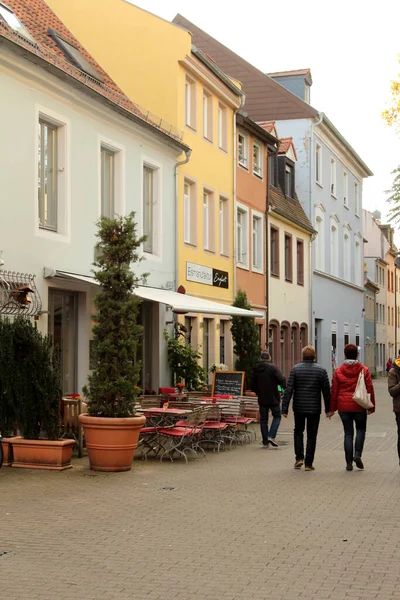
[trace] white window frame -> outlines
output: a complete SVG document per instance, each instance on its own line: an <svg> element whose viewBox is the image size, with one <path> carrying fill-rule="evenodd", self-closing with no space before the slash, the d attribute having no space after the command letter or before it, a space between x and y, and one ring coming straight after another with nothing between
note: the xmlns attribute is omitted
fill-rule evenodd
<svg viewBox="0 0 400 600"><path fill-rule="evenodd" d="M144 235L144 171L145 167L152 170L154 174L153 189L154 204L153 211L153 222L152 226L153 232L153 247L151 252L145 251L143 243L142 246L142 250L147 259L156 260L158 261L162 259L162 242L163 238L162 223L162 164L156 161L152 157L146 156L142 156L141 181L141 196L142 200L141 205L141 234Z"/></svg>
<svg viewBox="0 0 400 600"><path fill-rule="evenodd" d="M249 166L249 136L242 131L238 129L238 165L248 170ZM242 152L240 151L241 145L239 137L243 137Z"/></svg>
<svg viewBox="0 0 400 600"><path fill-rule="evenodd" d="M219 245L220 255L225 257L229 256L229 198L225 196L219 195L219 205L218 209L219 217Z"/></svg>
<svg viewBox="0 0 400 600"><path fill-rule="evenodd" d="M253 162L253 175L261 179L263 178L263 146L257 142L253 140L253 152L252 156ZM254 150L258 148L258 163L255 159L254 154Z"/></svg>
<svg viewBox="0 0 400 600"><path fill-rule="evenodd" d="M336 166L336 160L332 157L331 156L330 163L330 190L331 194L335 199L337 195L337 187Z"/></svg>
<svg viewBox="0 0 400 600"><path fill-rule="evenodd" d="M346 227L343 234L343 279L346 281L351 281L351 258L350 235L350 231Z"/></svg>
<svg viewBox="0 0 400 600"><path fill-rule="evenodd" d="M184 227L184 242L190 244L191 244L191 194L192 190L190 181L184 180L184 205L183 209ZM186 187L188 192L186 194Z"/></svg>
<svg viewBox="0 0 400 600"><path fill-rule="evenodd" d="M228 146L228 108L220 102L218 104L218 147L225 152L227 152Z"/></svg>
<svg viewBox="0 0 400 600"><path fill-rule="evenodd" d="M354 258L355 272L355 278L354 280L355 284L361 287L362 285L362 269L363 265L362 258L362 236L357 232L354 237L355 237L355 254Z"/></svg>
<svg viewBox="0 0 400 600"><path fill-rule="evenodd" d="M317 205L315 212L315 227L318 233L315 243L315 264L315 269L322 272L326 272L325 257L325 209L321 205Z"/></svg>
<svg viewBox="0 0 400 600"><path fill-rule="evenodd" d="M204 250L210 250L210 193L205 189L203 190L202 203L203 229L203 246Z"/></svg>
<svg viewBox="0 0 400 600"><path fill-rule="evenodd" d="M251 232L252 246L252 272L263 274L264 272L264 224L263 213L253 210L251 215L252 219L252 228ZM254 264L255 251L257 254L259 259L258 264ZM256 233L257 239L257 247L255 250L254 237ZM257 223L257 230L255 233L254 227L255 220Z"/></svg>
<svg viewBox="0 0 400 600"><path fill-rule="evenodd" d="M348 188L348 172L345 170L343 170L343 197L344 207L349 208Z"/></svg>
<svg viewBox="0 0 400 600"><path fill-rule="evenodd" d="M322 146L320 143L316 142L315 157L315 180L322 188Z"/></svg>
<svg viewBox="0 0 400 600"><path fill-rule="evenodd" d="M196 112L197 108L196 97L197 90L196 89L196 82L190 77L187 74L185 77L185 125L196 131Z"/></svg>
<svg viewBox="0 0 400 600"><path fill-rule="evenodd" d="M213 142L213 97L211 93L203 87L202 105L203 131L203 137L209 141L209 142Z"/></svg>
<svg viewBox="0 0 400 600"><path fill-rule="evenodd" d="M331 275L335 277L339 277L339 239L338 220L336 215L331 217L330 222L330 271Z"/></svg>
<svg viewBox="0 0 400 600"><path fill-rule="evenodd" d="M117 216L126 214L126 197L125 174L125 147L113 139L107 137L100 134L97 139L99 160L98 161L98 210L97 208L98 217L102 216L102 176L101 172L102 168L101 159L101 147L115 154L114 155L114 215ZM142 195L142 187L140 192Z"/></svg>
<svg viewBox="0 0 400 600"><path fill-rule="evenodd" d="M36 236L51 240L55 240L67 243L71 243L71 232L70 228L71 220L71 198L70 191L71 187L70 176L70 120L66 117L40 104L36 104L35 109L34 130L33 134L34 144L34 159L32 163L34 167L34 231ZM40 226L39 221L38 176L38 146L39 140L38 129L40 120L45 121L57 127L57 230L47 229Z"/></svg>
<svg viewBox="0 0 400 600"><path fill-rule="evenodd" d="M237 203L236 206L236 229L235 233L236 237L236 263L238 267L249 271L249 210L247 206ZM245 260L239 260L239 234L241 238L241 249L242 249L240 257ZM242 224L240 225L238 217L239 212L243 217Z"/></svg>
<svg viewBox="0 0 400 600"><path fill-rule="evenodd" d="M355 207L355 215L360 218L360 185L358 181L355 181L354 184Z"/></svg>

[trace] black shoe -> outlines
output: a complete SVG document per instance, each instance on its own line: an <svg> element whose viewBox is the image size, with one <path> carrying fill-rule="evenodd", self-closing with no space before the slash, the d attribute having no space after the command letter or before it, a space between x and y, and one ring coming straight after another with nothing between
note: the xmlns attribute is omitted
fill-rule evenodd
<svg viewBox="0 0 400 600"><path fill-rule="evenodd" d="M360 456L355 456L354 459L353 459L357 467L362 470L364 469L364 466Z"/></svg>
<svg viewBox="0 0 400 600"><path fill-rule="evenodd" d="M347 464L346 466L346 470L349 471L353 471L353 465L351 464Z"/></svg>
<svg viewBox="0 0 400 600"><path fill-rule="evenodd" d="M268 440L270 445L274 448L278 448L279 446L279 444L274 440L276 439L269 438L269 440Z"/></svg>

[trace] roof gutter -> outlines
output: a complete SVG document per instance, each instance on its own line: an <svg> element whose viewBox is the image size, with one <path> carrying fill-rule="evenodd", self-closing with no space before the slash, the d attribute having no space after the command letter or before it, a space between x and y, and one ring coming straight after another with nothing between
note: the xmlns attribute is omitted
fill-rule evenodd
<svg viewBox="0 0 400 600"><path fill-rule="evenodd" d="M233 83L229 77L211 60L198 48L192 44L191 52L204 64L222 81L232 90L236 95L244 97L245 95L243 91ZM240 105L240 110L242 107Z"/></svg>

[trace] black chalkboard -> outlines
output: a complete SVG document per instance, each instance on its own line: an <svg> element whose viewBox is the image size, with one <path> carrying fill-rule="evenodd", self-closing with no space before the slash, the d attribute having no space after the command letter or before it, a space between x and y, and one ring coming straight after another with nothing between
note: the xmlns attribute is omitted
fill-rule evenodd
<svg viewBox="0 0 400 600"><path fill-rule="evenodd" d="M245 372L237 371L215 371L212 387L212 395L224 395L239 396L243 395L245 379Z"/></svg>

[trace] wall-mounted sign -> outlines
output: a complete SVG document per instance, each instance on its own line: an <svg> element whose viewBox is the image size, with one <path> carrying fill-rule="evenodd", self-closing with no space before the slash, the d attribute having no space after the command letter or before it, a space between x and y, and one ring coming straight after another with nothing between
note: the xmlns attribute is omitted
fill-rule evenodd
<svg viewBox="0 0 400 600"><path fill-rule="evenodd" d="M188 262L186 264L187 268L186 273L186 280L221 288L229 288L229 276L228 272L215 269L201 265Z"/></svg>

